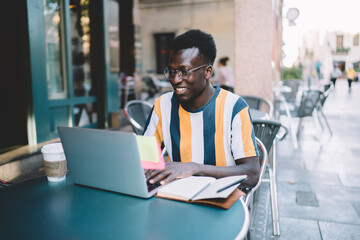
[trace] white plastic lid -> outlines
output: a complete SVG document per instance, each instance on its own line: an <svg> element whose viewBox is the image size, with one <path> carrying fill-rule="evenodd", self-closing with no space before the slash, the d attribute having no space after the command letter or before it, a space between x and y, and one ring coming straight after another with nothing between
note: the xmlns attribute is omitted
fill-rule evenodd
<svg viewBox="0 0 360 240"><path fill-rule="evenodd" d="M63 150L63 148L61 142L57 143L53 143L44 145L41 149L41 152L47 154L56 154L65 152Z"/></svg>

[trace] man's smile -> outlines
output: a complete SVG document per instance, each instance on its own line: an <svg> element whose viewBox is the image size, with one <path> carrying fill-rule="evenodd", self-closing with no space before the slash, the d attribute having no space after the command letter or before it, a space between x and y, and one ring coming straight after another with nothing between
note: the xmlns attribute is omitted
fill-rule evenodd
<svg viewBox="0 0 360 240"><path fill-rule="evenodd" d="M174 89L176 93L176 94L181 95L185 93L187 93L185 92L189 89L188 88L182 87L174 87Z"/></svg>

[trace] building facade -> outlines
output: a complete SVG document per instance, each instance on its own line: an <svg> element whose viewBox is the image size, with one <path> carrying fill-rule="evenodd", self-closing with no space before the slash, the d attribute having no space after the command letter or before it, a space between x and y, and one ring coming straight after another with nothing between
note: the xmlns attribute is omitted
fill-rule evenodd
<svg viewBox="0 0 360 240"><path fill-rule="evenodd" d="M1 81L2 85L0 88L1 104L0 114L1 118L0 150L5 151L17 146L32 145L58 137L57 126L72 126L98 128L104 128L109 127L109 116L111 112L119 109L120 103L118 84L120 71L132 76L136 71L135 42L137 26L133 22L133 8L137 1L127 0L18 0L3 2L0 12L1 23L0 31L2 36L0 40Z"/></svg>
<svg viewBox="0 0 360 240"><path fill-rule="evenodd" d="M107 0L16 0L3 2L0 11L0 31L3 37L0 38L1 105L0 112L0 151L5 151L17 146L37 144L58 137L57 126L71 126L101 128L110 127L110 113L120 109L119 80L121 73L134 77L137 88L141 88L141 74L145 74L149 71L161 73L163 67L167 66L170 45L173 38L187 30L196 28L212 34L215 39L218 50L218 58L225 56L230 58L229 65L234 68L236 81L235 92L239 94L256 95L272 100L272 86L279 80L281 48L281 17L282 0ZM215 60L215 73L218 59Z"/></svg>
<svg viewBox="0 0 360 240"><path fill-rule="evenodd" d="M321 62L321 73L323 79L330 79L330 75L335 65L338 65L341 70L345 73L349 66L351 66L359 73L360 53L359 32L351 33L336 31L326 32L322 37L318 31L313 31L304 36L303 43L300 49L299 59L299 63L305 66L309 66L308 74L315 75L316 63Z"/></svg>
<svg viewBox="0 0 360 240"><path fill-rule="evenodd" d="M218 59L225 56L230 58L229 65L234 68L235 76L235 92L239 94L262 96L272 101L272 88L274 84L280 77L282 18L281 12L282 6L282 0L206 0L174 0L170 1L158 0L139 0L139 7L141 19L143 52L143 75L150 71L161 74L162 68L167 67L168 53L172 38L190 29L200 29L212 35L216 43L218 52L214 65L216 75Z"/></svg>

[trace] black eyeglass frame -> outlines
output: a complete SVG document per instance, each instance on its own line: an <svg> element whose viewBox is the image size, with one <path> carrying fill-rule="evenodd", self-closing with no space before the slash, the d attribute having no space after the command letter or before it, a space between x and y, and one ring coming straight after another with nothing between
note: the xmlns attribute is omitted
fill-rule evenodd
<svg viewBox="0 0 360 240"><path fill-rule="evenodd" d="M187 80L192 72L196 71L202 68L207 66L211 66L212 65L210 65L206 64L199 66L189 70L184 70L172 69L169 65L167 70L166 68L163 72L166 78L167 79L171 81L172 80L176 77L177 74L179 74L178 77L183 80ZM175 73L170 75L170 71L175 71L173 72ZM171 76L172 75L172 78Z"/></svg>

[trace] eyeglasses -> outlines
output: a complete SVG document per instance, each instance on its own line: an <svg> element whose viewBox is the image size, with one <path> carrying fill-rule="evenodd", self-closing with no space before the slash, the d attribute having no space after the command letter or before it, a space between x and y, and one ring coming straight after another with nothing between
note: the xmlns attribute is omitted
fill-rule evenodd
<svg viewBox="0 0 360 240"><path fill-rule="evenodd" d="M175 77L177 73L180 79L186 80L190 77L191 73L202 68L206 66L208 66L208 64L205 64L198 67L188 70L180 70L174 69L169 66L168 65L168 69L165 69L163 73L164 73L165 77L169 80L173 80Z"/></svg>

